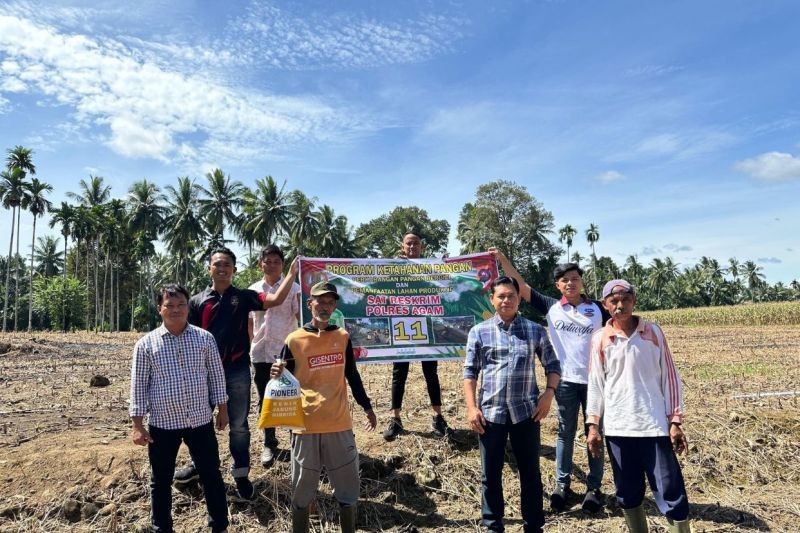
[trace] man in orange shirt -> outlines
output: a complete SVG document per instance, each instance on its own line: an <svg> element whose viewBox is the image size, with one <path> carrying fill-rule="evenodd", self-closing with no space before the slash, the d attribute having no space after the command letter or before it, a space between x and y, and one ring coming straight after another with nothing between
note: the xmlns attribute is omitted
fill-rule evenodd
<svg viewBox="0 0 800 533"><path fill-rule="evenodd" d="M347 389L349 384L355 400L366 412L365 428L370 431L376 427L377 420L357 369L350 339L346 330L329 323L339 297L335 284L321 281L311 288L308 304L312 317L311 321L288 336L279 362L272 365L271 377L278 377L285 367L294 374L301 386L305 431L295 431L292 437L292 504L294 532L307 532L309 519L308 507L315 497L323 466L333 488L334 496L340 504L340 524L342 533L356 532L356 505L360 490L358 454L352 428Z"/></svg>

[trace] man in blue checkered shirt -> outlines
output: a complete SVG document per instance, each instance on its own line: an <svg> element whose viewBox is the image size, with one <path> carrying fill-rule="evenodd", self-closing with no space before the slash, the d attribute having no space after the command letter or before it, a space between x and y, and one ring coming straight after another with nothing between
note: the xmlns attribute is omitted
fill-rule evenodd
<svg viewBox="0 0 800 533"><path fill-rule="evenodd" d="M488 531L503 532L504 504L502 482L502 473L506 443L509 438L516 459L521 486L520 497L524 532L541 532L544 524L541 476L539 462L540 438L540 422L548 413L560 379L561 367L543 327L518 315L520 292L518 283L515 279L503 276L496 279L491 285L491 300L496 312L495 316L473 327L469 332L464 365L464 390L469 426L478 434L482 467L482 521ZM538 357L548 379L545 391L540 395L536 381L534 363ZM482 379L479 397L476 402L477 381L480 374Z"/></svg>
<svg viewBox="0 0 800 533"><path fill-rule="evenodd" d="M213 423L213 406L217 407L216 429L223 430L228 424L227 398L223 368L215 340L212 334L188 323L188 290L176 284L167 284L160 289L157 296L157 306L164 323L137 342L134 349L131 374L130 415L133 421L132 440L139 445L147 445L151 471L151 511L152 531L161 533L173 531L171 508L172 480L181 441L187 445L202 482L211 529L215 532L225 532L229 523L225 489L220 470L218 446ZM144 426L144 415L148 415L148 427Z"/></svg>

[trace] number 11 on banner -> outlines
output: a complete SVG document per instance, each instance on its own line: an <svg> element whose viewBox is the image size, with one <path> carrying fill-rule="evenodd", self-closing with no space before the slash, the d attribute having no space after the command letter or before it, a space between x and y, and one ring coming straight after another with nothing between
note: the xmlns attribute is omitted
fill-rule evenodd
<svg viewBox="0 0 800 533"><path fill-rule="evenodd" d="M413 318L392 318L392 329L393 345L425 344L429 344L428 322L426 318L415 317Z"/></svg>

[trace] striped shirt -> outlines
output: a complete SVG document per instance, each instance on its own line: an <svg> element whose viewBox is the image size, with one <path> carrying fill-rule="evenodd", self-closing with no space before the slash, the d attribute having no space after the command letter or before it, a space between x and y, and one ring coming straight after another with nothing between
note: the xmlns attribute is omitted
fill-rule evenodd
<svg viewBox="0 0 800 533"><path fill-rule="evenodd" d="M505 423L508 417L515 424L533 416L539 395L535 374L534 362L537 357L547 373L561 374L560 365L544 329L537 324L518 315L507 328L499 316L495 316L473 327L469 332L464 365L464 379L478 379L478 375L483 374L478 403L485 419L494 423Z"/></svg>
<svg viewBox="0 0 800 533"><path fill-rule="evenodd" d="M669 423L674 422L681 423L683 415L683 401L681 380L662 330L655 324L639 317L637 326L630 338L610 320L604 328L595 333L593 337L586 413L588 422L598 424L602 416L604 433L610 436L645 437L669 435Z"/></svg>
<svg viewBox="0 0 800 533"><path fill-rule="evenodd" d="M167 430L193 428L209 423L213 413L213 406L227 403L224 374L216 343L212 334L200 328L188 324L180 335L174 336L163 324L139 340L134 347L131 375L130 417L144 416L149 413L148 425Z"/></svg>

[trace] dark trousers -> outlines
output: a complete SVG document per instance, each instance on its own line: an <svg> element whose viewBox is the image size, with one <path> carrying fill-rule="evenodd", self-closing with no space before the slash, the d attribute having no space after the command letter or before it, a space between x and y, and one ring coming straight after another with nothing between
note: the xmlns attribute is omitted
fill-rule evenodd
<svg viewBox="0 0 800 533"><path fill-rule="evenodd" d="M273 363L261 362L253 362L254 372L254 381L257 391L259 399L258 410L258 414L260 415L263 403L265 388L270 379L270 370ZM275 428L264 428L264 447L268 447L275 451L278 446L278 441L276 435Z"/></svg>
<svg viewBox="0 0 800 533"><path fill-rule="evenodd" d="M610 458L618 503L621 508L626 509L638 507L642 503L645 493L645 478L647 479L659 510L667 517L674 520L684 520L688 517L689 505L681 469L674 452L669 437L624 437L606 436L607 446Z"/></svg>
<svg viewBox="0 0 800 533"><path fill-rule="evenodd" d="M506 445L506 441L510 438L512 449L516 459L520 481L520 498L524 532L541 532L544 524L542 496L543 492L539 462L540 440L540 424L531 418L512 425L509 419L504 425L487 421L484 434L479 437L482 468L482 521L488 531L504 532L503 518L504 514L504 503L502 477Z"/></svg>
<svg viewBox="0 0 800 533"><path fill-rule="evenodd" d="M394 362L393 367L391 393L391 397L392 409L401 409L405 390L405 386L409 371L409 362ZM438 361L421 361L422 370L426 383L431 406L441 406L441 392L438 374Z"/></svg>
<svg viewBox="0 0 800 533"><path fill-rule="evenodd" d="M224 485L220 471L220 463L217 441L211 421L208 424L194 428L167 430L149 426L149 431L153 442L148 445L148 454L151 467L151 507L152 530L158 533L171 533L173 529L171 508L172 500L172 485L177 456L181 442L186 443L203 487L209 519L208 523L214 532L224 531L228 526L228 511Z"/></svg>

